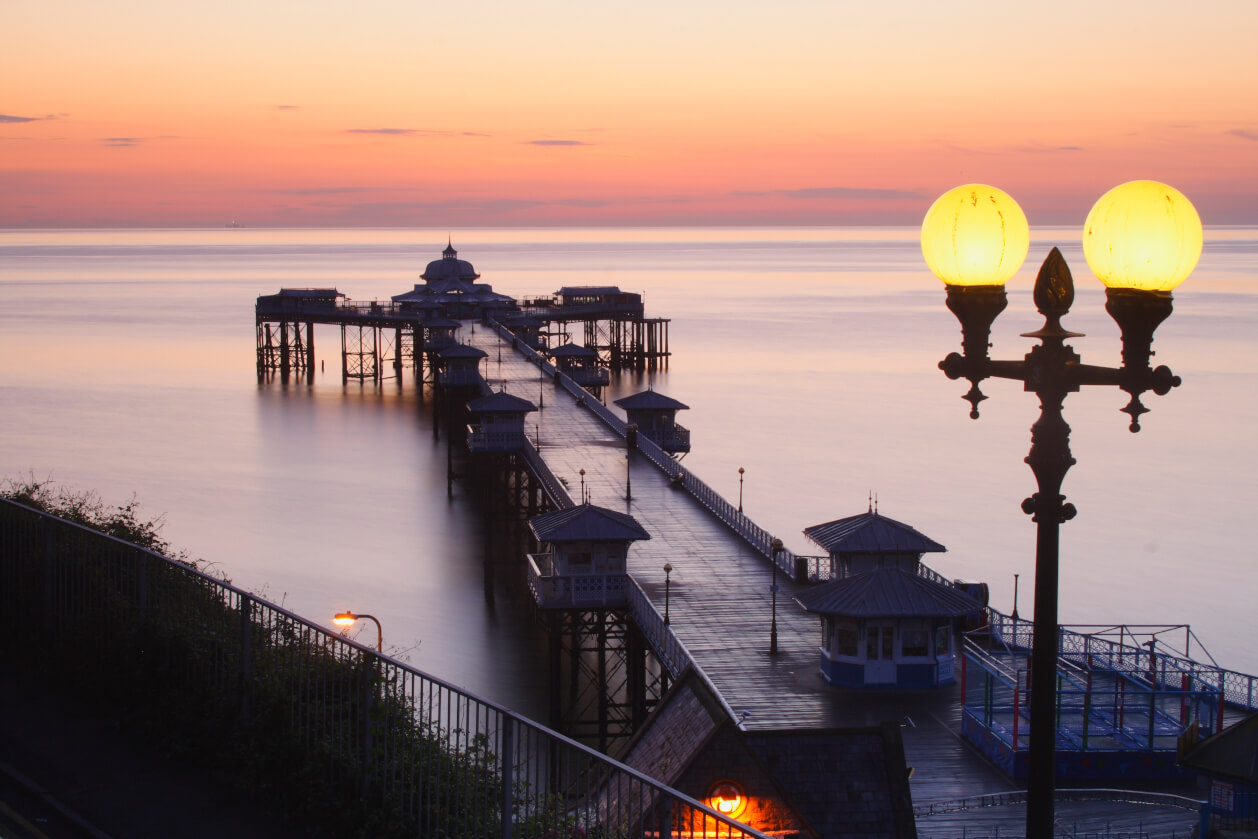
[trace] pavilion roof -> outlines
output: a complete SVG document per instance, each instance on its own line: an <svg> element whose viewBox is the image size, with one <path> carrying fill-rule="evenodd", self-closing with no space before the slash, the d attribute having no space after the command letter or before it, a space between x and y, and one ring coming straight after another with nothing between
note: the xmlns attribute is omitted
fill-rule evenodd
<svg viewBox="0 0 1258 839"><path fill-rule="evenodd" d="M464 344L455 344L440 351L439 354L442 358L483 358L488 356L487 352L479 348Z"/></svg>
<svg viewBox="0 0 1258 839"><path fill-rule="evenodd" d="M677 400L652 390L648 390L614 400L615 404L627 410L637 411L642 410L681 410L690 407Z"/></svg>
<svg viewBox="0 0 1258 839"><path fill-rule="evenodd" d="M547 350L548 354L554 357L583 358L590 358L597 357L597 352L585 346L573 343L567 343Z"/></svg>
<svg viewBox="0 0 1258 839"><path fill-rule="evenodd" d="M954 588L897 568L882 568L836 580L805 590L794 598L806 611L827 615L857 618L896 617L957 617L983 610L983 604L971 596Z"/></svg>
<svg viewBox="0 0 1258 839"><path fill-rule="evenodd" d="M537 406L529 400L502 391L498 391L486 396L471 400L467 404L467 408L470 412L479 414L494 413L525 413L537 410Z"/></svg>
<svg viewBox="0 0 1258 839"><path fill-rule="evenodd" d="M883 516L872 510L866 513L808 527L803 534L831 553L907 553L944 552L947 548L922 534L911 526Z"/></svg>
<svg viewBox="0 0 1258 839"><path fill-rule="evenodd" d="M530 528L539 540L545 542L600 541L607 542L643 540L652 538L632 516L605 508L587 504L558 510L534 517L528 521Z"/></svg>

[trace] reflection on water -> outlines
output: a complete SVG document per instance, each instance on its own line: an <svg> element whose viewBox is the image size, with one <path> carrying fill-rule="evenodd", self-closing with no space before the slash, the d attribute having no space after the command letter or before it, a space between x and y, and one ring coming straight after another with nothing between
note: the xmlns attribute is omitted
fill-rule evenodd
<svg viewBox="0 0 1258 839"><path fill-rule="evenodd" d="M500 584L491 608L483 593L484 528L476 505L461 486L447 498L445 443L433 437L430 405L411 382L342 386L335 328L315 327L319 371L312 386L256 383L252 301L283 286L335 286L355 299L383 298L408 290L445 245L445 231L210 231L0 232L0 475L36 472L123 502L135 492L147 512L167 514L165 536L239 583L316 620L348 608L381 616L386 643L426 670L544 719L544 647L520 593ZM1020 603L1031 603L1034 527L1018 507L1035 486L1024 459L1038 406L1013 383L989 383L981 420L968 419L964 385L946 380L935 364L960 344L957 323L944 308L942 287L921 264L915 229L487 231L455 232L455 245L497 291L518 295L547 293L564 285L613 284L645 294L649 315L672 318L669 370L621 378L607 400L653 385L692 406L677 418L694 433L686 465L729 498L738 494L738 467L745 467L744 506L752 517L801 552L813 553L802 528L863 510L872 491L885 514L909 522L950 549L931 563L947 576L989 581L996 605L1010 608L1014 573L1021 574ZM1176 314L1158 331L1157 359L1184 377L1184 387L1149 403L1142 434L1127 433L1122 394L1102 388L1071 395L1066 404L1076 465L1064 490L1081 514L1062 531L1062 615L1073 623L1190 622L1222 664L1258 672L1251 590L1258 588L1248 518L1258 503L1258 446L1249 430L1258 400L1258 296L1254 295L1258 235L1251 227L1210 231L1199 272L1176 293ZM1031 259L1062 243L1080 290L1066 327L1088 334L1074 343L1088 363L1117 364L1119 339L1070 230L1037 230ZM1039 327L1030 299L1034 261L1010 285L1010 306L993 331L993 356L1018 358L1031 344L1018 334Z"/></svg>

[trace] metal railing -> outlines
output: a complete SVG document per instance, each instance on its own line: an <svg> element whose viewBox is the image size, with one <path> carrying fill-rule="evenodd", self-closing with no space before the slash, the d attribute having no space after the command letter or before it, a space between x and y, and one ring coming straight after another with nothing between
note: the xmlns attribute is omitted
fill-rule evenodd
<svg viewBox="0 0 1258 839"><path fill-rule="evenodd" d="M1105 788L1083 788L1079 789L1057 789L1054 793L1055 800L1061 802L1072 801L1085 802L1094 801L1124 803L1176 808L1199 813L1205 802L1173 794L1144 792L1134 790ZM1001 806L1025 805L1027 796L1027 790L1014 790L1005 792L929 802L913 806L915 818Z"/></svg>
<svg viewBox="0 0 1258 839"><path fill-rule="evenodd" d="M1258 709L1258 677L1197 660L1169 646L1137 642L1142 637L1157 638L1172 630L1182 630L1191 638L1189 627L1180 625L1169 627L1060 627L1059 649L1061 658L1112 670L1160 688L1221 691L1221 701L1230 706L1252 711ZM1030 649L1033 641L1033 622L1025 620L1015 620L989 607L989 627L993 641L1012 649ZM1118 639L1112 637L1117 631Z"/></svg>
<svg viewBox="0 0 1258 839"><path fill-rule="evenodd" d="M257 738L299 744L308 778L328 790L351 790L358 803L406 818L418 836L525 837L588 835L672 835L703 833L725 837L763 837L703 804L593 750L510 711L341 636L188 565L14 503L0 499L0 603L11 625L40 631L38 650L11 633L14 657L27 652L32 667L61 668L73 656L85 669L84 678L99 690L129 687L160 677L162 702L170 709L178 696L195 697L227 735L244 729Z"/></svg>

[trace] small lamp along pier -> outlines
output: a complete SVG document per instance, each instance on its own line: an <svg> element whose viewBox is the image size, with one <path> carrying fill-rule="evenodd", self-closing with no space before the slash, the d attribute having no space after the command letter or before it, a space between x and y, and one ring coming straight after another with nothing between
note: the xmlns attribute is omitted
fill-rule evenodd
<svg viewBox="0 0 1258 839"><path fill-rule="evenodd" d="M536 615L549 630L550 724L605 749L621 749L621 759L761 831L828 835L816 826L872 819L911 836L914 802L963 798L979 790L1002 789L1026 777L1035 743L1057 739L1061 777L1096 781L1114 777L1138 755L1148 780L1185 777L1175 754L1184 732L1216 733L1238 709L1258 710L1258 683L1160 643L1147 646L1122 636L1055 626L1046 636L1063 642L1040 677L1039 625L1005 615L988 603L986 585L950 579L921 561L945 548L909 526L871 509L801 530L825 555L798 555L689 469L680 460L696 442L675 417L687 405L650 387L605 405L596 395L628 361L647 367L668 361L659 343L610 345L608 336L640 334L629 323L668 324L643 317L640 298L608 288L572 289L512 306L487 293L470 306L468 267L430 266L423 285L393 301L398 317L413 318L416 372L457 433L446 438L452 463L456 446L469 492L480 493L497 533L525 529L518 544L505 542L485 565L506 565L523 580ZM987 360L987 331L1002 292L949 290L949 304L963 319L966 354L944 360L945 373L972 380L967 398L976 414L982 379L1031 377L1032 363ZM1130 393L1133 425L1143 391L1163 392L1175 383L1169 372L1143 371L1138 335L1124 351L1125 373L1067 363L1068 375L1115 384ZM1061 354L1062 267L1050 258L1047 327L1032 335ZM1059 684L1055 732L1038 736L1024 719L1045 701L1031 701L1030 685ZM958 732L979 746L1002 771L968 751L938 752ZM292 323L288 325L290 373L312 370L313 346L302 332L303 367L293 366ZM310 306L344 308L339 292L311 296ZM882 778L858 802L843 791L872 777ZM271 373L277 345L259 351L259 375ZM826 771L800 775L798 755L807 755ZM834 786L823 796L806 796L819 777ZM673 835L702 832L703 825L678 825ZM580 345L568 331L577 322L585 325ZM259 299L260 325L274 301Z"/></svg>

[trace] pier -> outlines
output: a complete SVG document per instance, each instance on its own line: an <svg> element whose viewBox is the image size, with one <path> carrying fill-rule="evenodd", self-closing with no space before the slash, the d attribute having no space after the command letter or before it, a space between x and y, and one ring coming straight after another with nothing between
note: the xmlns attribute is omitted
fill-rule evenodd
<svg viewBox="0 0 1258 839"><path fill-rule="evenodd" d="M856 738L878 731L906 771L920 835L944 835L998 809L992 825L1024 819L1016 789L1027 744L1029 624L984 608L981 631L943 646L958 655L956 680L936 687L914 690L866 690L833 686L818 672L823 622L795 602L808 589L842 575L833 556L798 556L680 464L674 453L702 443L675 425L686 448L665 448L600 399L607 372L569 366L579 347L608 370L662 367L668 359L667 319L646 318L639 299L609 287L567 288L516 307L495 300L452 321L433 306L408 309L400 294L391 304L348 304L332 289L258 298L258 375L313 373L313 323L340 324L343 379L381 380L380 370L412 368L417 381L432 382L452 424L470 420L466 435L469 471L489 472L523 517L586 505L629 516L647 533L624 553L624 567L599 577L565 578L552 555L538 552L519 558L539 614L552 633L552 725L578 724L572 709L594 715L593 727L573 732L655 775L637 759L677 731L651 732L660 708L690 699L714 705L712 732L729 731L752 751L791 733ZM1187 835L1200 819L1190 775L1175 768L1175 750L1193 720L1205 736L1258 709L1254 679L1152 644L1120 640L1063 630L1065 638L1083 638L1083 648L1064 646L1059 677L1078 690L1060 717L1059 749L1079 749L1078 766L1091 766L1115 742L1166 772L1118 777L1121 794L1066 794L1058 813L1095 825L1138 825L1150 835ZM466 413L470 399L490 400L510 411L511 430L488 429L484 415ZM945 587L954 583L924 565L913 572ZM1147 710L1126 716L1128 687ZM1111 698L1112 715L1090 704L1102 692ZM576 345L567 329L580 322L585 344ZM687 792L714 803L713 788ZM757 752L761 764L772 764L772 754ZM1115 776L1097 772L1087 782Z"/></svg>

